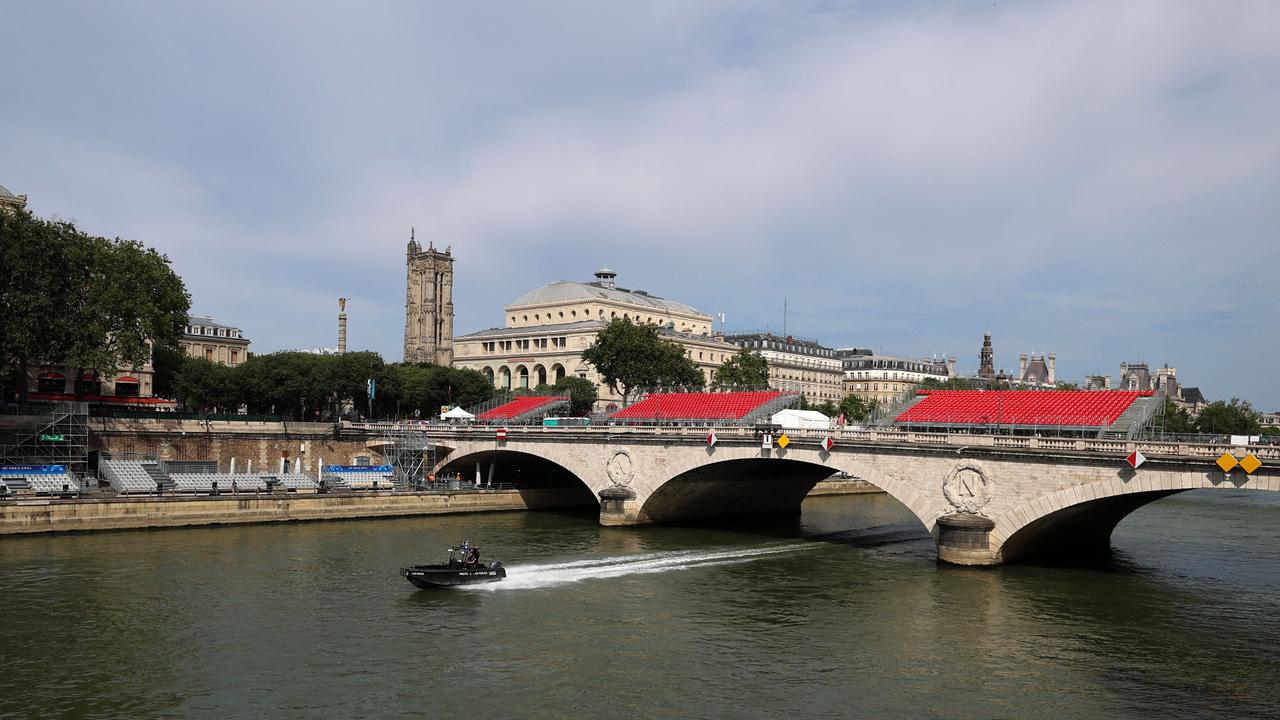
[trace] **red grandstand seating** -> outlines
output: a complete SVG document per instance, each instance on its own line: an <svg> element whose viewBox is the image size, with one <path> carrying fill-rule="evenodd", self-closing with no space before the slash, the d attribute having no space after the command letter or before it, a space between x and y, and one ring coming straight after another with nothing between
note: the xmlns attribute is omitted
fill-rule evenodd
<svg viewBox="0 0 1280 720"><path fill-rule="evenodd" d="M475 417L481 421L494 421L509 420L532 412L546 405L556 402L562 402L565 398L561 396L521 396L501 405L481 413Z"/></svg>
<svg viewBox="0 0 1280 720"><path fill-rule="evenodd" d="M751 392L699 393L676 393L652 394L643 400L627 407L612 415L610 419L635 422L675 420L738 420L767 403L781 397L783 393L776 391L756 391Z"/></svg>
<svg viewBox="0 0 1280 720"><path fill-rule="evenodd" d="M986 424L1102 427L1112 425L1139 397L1150 396L1152 392L1109 391L959 390L921 391L925 397L898 416L895 423L921 425Z"/></svg>

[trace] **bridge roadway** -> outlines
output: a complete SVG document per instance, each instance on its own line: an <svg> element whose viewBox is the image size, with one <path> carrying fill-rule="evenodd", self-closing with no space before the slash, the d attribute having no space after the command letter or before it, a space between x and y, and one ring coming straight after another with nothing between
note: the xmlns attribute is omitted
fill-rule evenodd
<svg viewBox="0 0 1280 720"><path fill-rule="evenodd" d="M764 447L758 430L746 427L615 427L571 428L509 427L502 441L493 427L426 427L426 435L438 445L438 471L488 478L491 468L550 463L586 486L599 501L601 524L616 526L759 514L799 513L801 501L817 482L839 471L869 482L904 504L936 538L939 561L967 565L992 565L1010 561L1106 552L1113 528L1130 512L1159 498L1196 488L1280 491L1280 446L1239 447L1163 442L901 432L896 430L788 431L790 445ZM1240 459L1250 452L1265 464L1250 474L1239 468L1226 474L1213 463L1225 450ZM1148 459L1135 471L1124 459L1136 449ZM713 430L719 442L710 447L706 438ZM828 450L821 445L828 436L836 443Z"/></svg>

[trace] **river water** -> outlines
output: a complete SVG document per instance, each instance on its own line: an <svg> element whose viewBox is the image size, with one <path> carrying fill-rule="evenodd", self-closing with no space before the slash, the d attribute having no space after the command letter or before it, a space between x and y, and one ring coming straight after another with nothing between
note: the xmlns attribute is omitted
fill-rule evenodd
<svg viewBox="0 0 1280 720"><path fill-rule="evenodd" d="M1009 567L976 570L937 566L931 540L903 507L883 494L810 498L798 520L713 527L600 528L592 515L520 513L127 532L0 539L0 717L130 718L139 717L777 718L781 717L952 718L1280 718L1280 495L1202 490L1166 499L1139 510L1117 528L1114 558L1105 568ZM443 549L467 536L509 567L508 581L478 588L418 592L396 574L400 564L437 561Z"/></svg>

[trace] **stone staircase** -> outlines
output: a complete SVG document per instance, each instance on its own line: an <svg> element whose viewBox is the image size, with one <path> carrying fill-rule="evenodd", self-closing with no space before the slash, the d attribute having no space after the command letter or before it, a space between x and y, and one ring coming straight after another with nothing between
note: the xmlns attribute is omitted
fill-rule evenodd
<svg viewBox="0 0 1280 720"><path fill-rule="evenodd" d="M168 492L172 491L174 486L168 475L160 465L159 463L147 462L143 462L142 466L149 476L156 482L157 488L160 492Z"/></svg>

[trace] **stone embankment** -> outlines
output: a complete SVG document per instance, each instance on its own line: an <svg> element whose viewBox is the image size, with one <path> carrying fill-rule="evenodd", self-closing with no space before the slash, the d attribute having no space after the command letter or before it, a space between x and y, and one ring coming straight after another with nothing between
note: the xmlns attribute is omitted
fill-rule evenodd
<svg viewBox="0 0 1280 720"><path fill-rule="evenodd" d="M425 492L306 494L263 494L259 495L94 497L77 499L34 498L0 502L0 535L155 528L229 524L329 520L548 509L581 506L581 490L485 490L454 493ZM821 482L810 495L824 495L880 492L875 488L857 479L838 479Z"/></svg>

